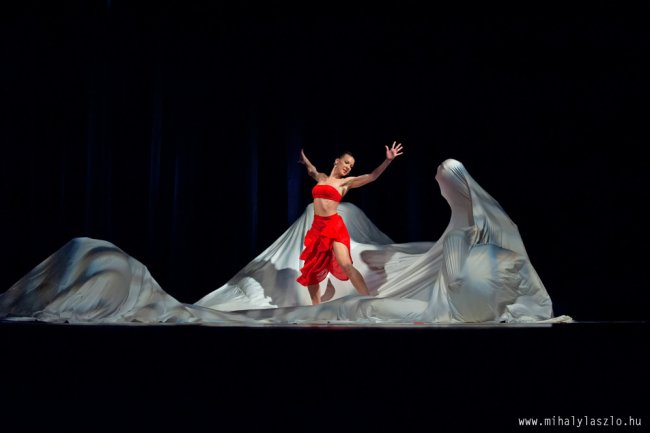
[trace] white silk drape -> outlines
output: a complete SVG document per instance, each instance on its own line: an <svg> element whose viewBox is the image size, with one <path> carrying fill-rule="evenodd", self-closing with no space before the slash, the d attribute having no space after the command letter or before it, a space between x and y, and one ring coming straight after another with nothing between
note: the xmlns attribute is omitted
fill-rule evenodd
<svg viewBox="0 0 650 433"><path fill-rule="evenodd" d="M293 323L458 323L566 321L571 317L554 318L551 299L529 259L517 227L497 202L478 185L459 161L448 159L438 167L436 177L441 193L452 209L450 222L437 242L395 243L375 226L357 206L347 202L340 203L339 212L346 224L351 237L351 253L355 266L365 278L372 296L358 296L349 281L341 281L331 276L321 283L323 304L312 306L306 288L296 282L301 264L299 259L304 237L313 219L313 205L309 205L300 217L270 246L228 281L194 303L182 303L164 291L142 263L107 241L87 238L75 238L36 267L0 296L0 318L7 320L32 320L89 323L187 323L223 324Z"/></svg>

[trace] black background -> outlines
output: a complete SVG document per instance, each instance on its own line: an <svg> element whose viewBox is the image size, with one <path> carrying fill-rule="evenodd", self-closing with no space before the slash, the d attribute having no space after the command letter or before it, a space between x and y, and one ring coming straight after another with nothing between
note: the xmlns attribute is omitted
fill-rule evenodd
<svg viewBox="0 0 650 433"><path fill-rule="evenodd" d="M243 431L276 425L295 431L432 431L442 426L515 430L518 416L644 416L647 410L640 395L647 392L647 327L617 323L647 319L646 246L648 75L644 65L649 42L646 10L601 1L539 10L539 4L515 7L403 3L361 4L312 3L304 5L204 2L106 2L21 2L0 13L0 134L1 254L0 287L8 287L75 235L109 240L146 265L166 292L190 304L223 284L286 230L309 203L312 182L296 162L301 146L320 170L327 171L340 149L350 149L356 156L355 174L369 172L384 159L384 145L400 140L406 150L376 182L345 196L396 242L435 241L447 225L450 211L434 180L435 168L445 158L457 158L517 223L532 262L553 300L556 314L568 314L583 324L543 328L396 330L376 329L292 330L185 327L89 327L3 324L2 328L3 419L15 432L56 425L69 431L182 430L203 425L220 432L231 419Z"/></svg>
<svg viewBox="0 0 650 433"><path fill-rule="evenodd" d="M27 2L3 15L1 86L2 144L2 285L5 289L75 235L109 240L145 264L164 289L182 302L193 302L220 286L284 232L309 203L311 180L296 161L301 147L319 169L327 172L340 149L350 149L356 156L355 174L369 172L384 159L384 145L402 141L405 152L377 182L347 195L395 242L436 241L448 222L449 210L434 181L435 167L448 156L460 160L479 184L495 197L518 225L532 261L554 301L556 314L568 314L579 320L635 320L647 317L647 291L643 283L647 160L644 156L648 135L647 76L642 69L649 37L642 10L596 2L570 10L433 8L426 10L394 2L379 6L326 7L318 14L272 5L207 3L98 1L73 3Z"/></svg>

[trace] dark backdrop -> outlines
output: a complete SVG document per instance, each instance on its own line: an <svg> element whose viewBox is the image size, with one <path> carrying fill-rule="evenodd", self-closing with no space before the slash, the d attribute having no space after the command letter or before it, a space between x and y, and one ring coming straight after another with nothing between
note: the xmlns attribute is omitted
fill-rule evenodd
<svg viewBox="0 0 650 433"><path fill-rule="evenodd" d="M345 196L396 242L436 241L449 220L449 209L434 180L436 166L448 156L462 161L477 182L496 198L518 225L532 262L554 301L556 314L568 314L579 320L636 320L648 317L645 271L647 159L643 157L648 139L647 74L642 68L648 45L648 31L642 13L596 2L581 10L453 11L434 6L427 12L389 3L384 8L327 10L318 15L242 6L173 2L149 4L120 1L26 2L2 15L0 89L2 161L0 168L2 262L0 288L7 288L72 237L85 236L109 240L145 264L165 290L182 302L193 302L220 286L284 232L309 203L312 183L297 160L301 146L319 169L327 172L340 149L350 149L356 156L355 174L370 171L384 159L384 145L400 140L406 150L378 181Z"/></svg>

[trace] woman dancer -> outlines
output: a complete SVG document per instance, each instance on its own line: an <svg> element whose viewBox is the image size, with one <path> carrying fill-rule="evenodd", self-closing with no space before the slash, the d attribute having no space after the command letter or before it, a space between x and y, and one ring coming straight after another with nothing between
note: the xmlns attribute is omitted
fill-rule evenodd
<svg viewBox="0 0 650 433"><path fill-rule="evenodd" d="M311 228L306 234L304 243L305 247L300 256L304 263L297 281L308 288L313 305L321 303L319 285L330 273L340 280L349 280L360 295L370 295L362 274L353 266L350 251L350 237L343 220L337 212L338 203L350 189L363 186L377 179L397 156L402 154L402 144L394 141L391 147L386 146L386 159L370 173L354 177L347 177L356 162L353 155L346 151L337 158L329 175L319 172L301 150L299 163L305 164L308 173L317 183L312 190L314 209L314 218Z"/></svg>

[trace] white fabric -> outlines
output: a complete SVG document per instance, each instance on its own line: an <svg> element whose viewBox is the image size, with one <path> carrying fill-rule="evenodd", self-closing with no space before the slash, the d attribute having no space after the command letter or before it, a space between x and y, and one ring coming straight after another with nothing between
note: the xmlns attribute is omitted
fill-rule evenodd
<svg viewBox="0 0 650 433"><path fill-rule="evenodd" d="M416 242L396 244L376 227L359 208L348 202L339 203L339 212L346 224L351 238L351 252L354 264L364 277L373 296L359 296L349 281L341 281L331 276L321 283L323 304L313 306L306 288L296 282L301 264L299 258L305 235L313 220L313 204L308 205L302 216L276 241L225 284L192 304L179 302L160 287L144 265L109 242L87 238L75 238L35 268L0 296L0 318L12 320L28 320L113 323L195 323L218 324L293 323L454 323L571 321L567 315L554 319L551 299L530 262L517 228L497 202L474 181L460 162L450 159L440 165L436 176L442 195L450 205L452 212L449 224L437 242Z"/></svg>

